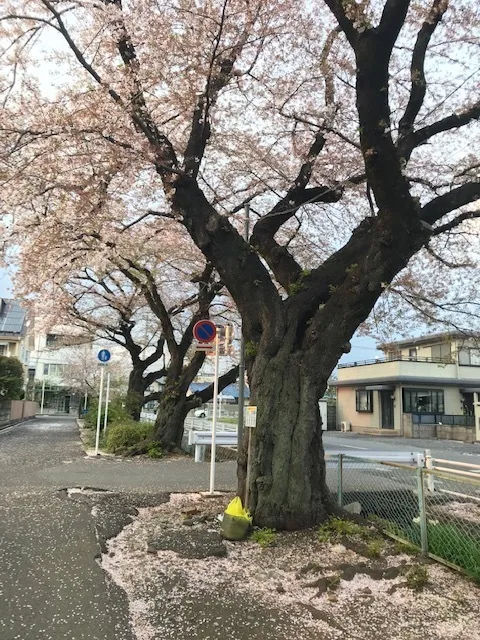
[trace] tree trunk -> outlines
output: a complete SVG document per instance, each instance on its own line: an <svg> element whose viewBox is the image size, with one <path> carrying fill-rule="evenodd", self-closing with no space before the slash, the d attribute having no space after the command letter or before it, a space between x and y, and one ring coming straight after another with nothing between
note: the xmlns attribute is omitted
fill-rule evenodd
<svg viewBox="0 0 480 640"><path fill-rule="evenodd" d="M311 527L325 520L331 510L332 505L326 485L321 423L318 401L326 387L329 371L319 377L305 364L305 351L286 352L284 347L274 358L264 360L261 375L258 371L253 375L252 388L254 401L257 406L257 426L252 431L252 456L248 506L254 515L254 521L257 526L291 530ZM239 494L244 495L246 466L245 461L239 467Z"/></svg>
<svg viewBox="0 0 480 640"><path fill-rule="evenodd" d="M190 408L187 404L187 399L185 393L176 393L166 387L158 408L153 439L158 442L163 451L171 451L181 448L184 429L184 424L186 416Z"/></svg>
<svg viewBox="0 0 480 640"><path fill-rule="evenodd" d="M126 407L128 412L135 421L139 421L141 416L141 411L143 404L145 386L144 379L144 370L134 366L130 372L126 400Z"/></svg>

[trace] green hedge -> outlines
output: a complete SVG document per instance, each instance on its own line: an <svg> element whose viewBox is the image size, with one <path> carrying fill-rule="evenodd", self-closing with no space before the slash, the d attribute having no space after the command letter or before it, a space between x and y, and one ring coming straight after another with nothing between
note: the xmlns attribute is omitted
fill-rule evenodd
<svg viewBox="0 0 480 640"><path fill-rule="evenodd" d="M110 425L131 420L131 417L125 406L125 402L123 398L116 398L109 402L109 407L107 419L107 424ZM85 416L85 426L92 429L96 428L98 408L98 399L95 398L89 403L88 410ZM102 405L101 420L101 426L103 430L104 418L104 404Z"/></svg>
<svg viewBox="0 0 480 640"><path fill-rule="evenodd" d="M107 428L106 437L106 450L112 453L123 453L129 448L138 444L153 434L154 425L150 423L136 422L131 419L120 420Z"/></svg>

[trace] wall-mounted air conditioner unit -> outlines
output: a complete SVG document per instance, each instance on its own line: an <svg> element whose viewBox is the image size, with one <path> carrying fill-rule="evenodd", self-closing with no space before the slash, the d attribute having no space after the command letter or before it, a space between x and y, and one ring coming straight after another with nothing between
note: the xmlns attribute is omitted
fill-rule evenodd
<svg viewBox="0 0 480 640"><path fill-rule="evenodd" d="M341 424L341 430L342 432L346 432L351 431L351 426L350 422L342 421Z"/></svg>

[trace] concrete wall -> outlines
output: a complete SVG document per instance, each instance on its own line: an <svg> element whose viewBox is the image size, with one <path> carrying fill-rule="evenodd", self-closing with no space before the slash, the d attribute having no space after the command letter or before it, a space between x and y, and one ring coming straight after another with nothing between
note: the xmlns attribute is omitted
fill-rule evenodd
<svg viewBox="0 0 480 640"><path fill-rule="evenodd" d="M0 428L4 428L10 424L34 417L38 411L38 404L35 402L25 400L18 400L16 401L4 401L0 402Z"/></svg>
<svg viewBox="0 0 480 640"><path fill-rule="evenodd" d="M16 401L11 401L10 416L11 421L15 421L23 418L34 417L38 410L38 406L36 402L19 400L14 400Z"/></svg>

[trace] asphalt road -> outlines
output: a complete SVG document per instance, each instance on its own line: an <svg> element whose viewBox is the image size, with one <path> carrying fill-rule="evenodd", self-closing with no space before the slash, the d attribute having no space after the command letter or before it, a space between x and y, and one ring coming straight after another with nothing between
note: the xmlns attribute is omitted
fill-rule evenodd
<svg viewBox="0 0 480 640"><path fill-rule="evenodd" d="M129 624L128 605L124 592L112 583L97 561L106 538L116 534L131 519L136 507L157 504L171 491L185 491L208 487L209 464L196 464L188 460L166 461L143 460L87 459L82 451L75 421L70 418L44 417L0 432L0 640L133 640ZM233 489L235 477L233 462L217 465L217 488ZM89 496L74 493L70 499L65 488L86 486L111 490Z"/></svg>
<svg viewBox="0 0 480 640"><path fill-rule="evenodd" d="M461 442L429 439L412 439L396 437L383 437L367 436L349 433L325 432L324 437L325 451L330 454L341 453L368 456L369 451L392 453L407 452L422 452L426 449L430 449L432 457L447 460L480 465L480 444L469 444Z"/></svg>

